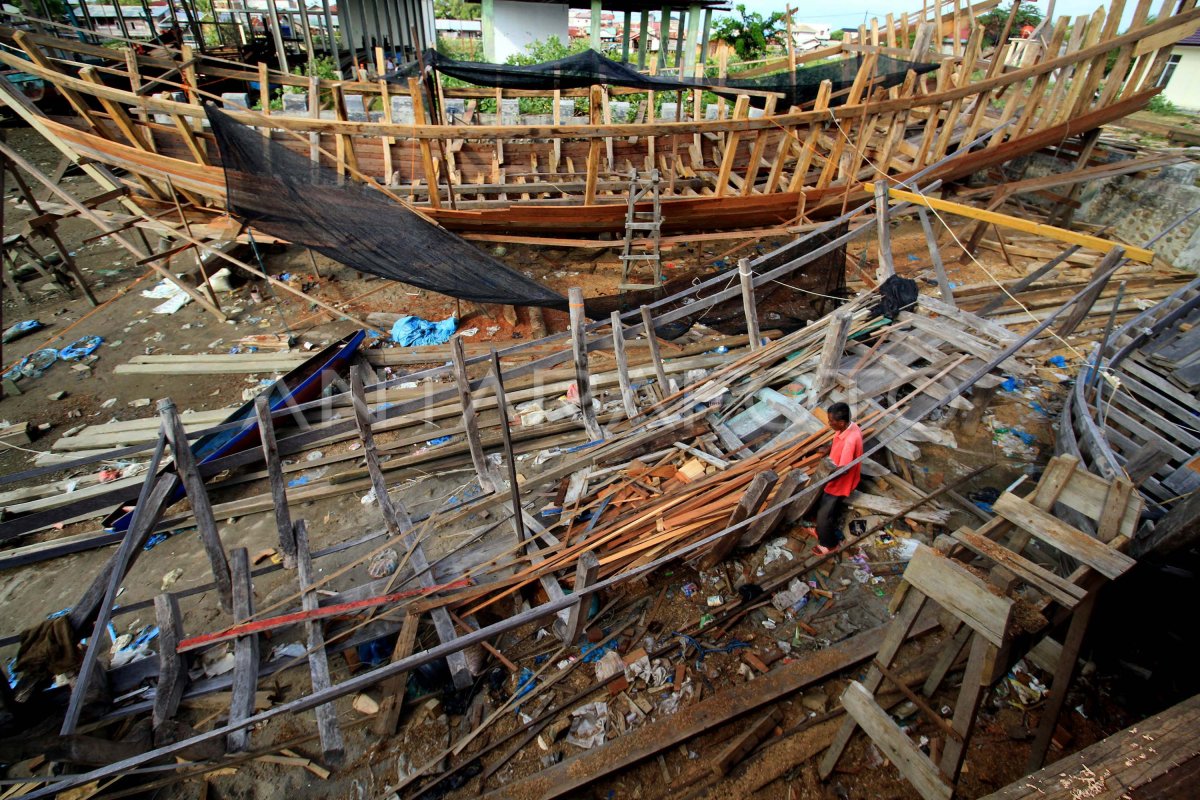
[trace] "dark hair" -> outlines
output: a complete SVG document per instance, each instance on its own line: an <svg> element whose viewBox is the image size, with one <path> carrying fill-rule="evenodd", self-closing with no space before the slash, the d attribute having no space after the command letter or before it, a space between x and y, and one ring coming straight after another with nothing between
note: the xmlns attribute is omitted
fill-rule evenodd
<svg viewBox="0 0 1200 800"><path fill-rule="evenodd" d="M849 406L843 402L837 402L828 407L827 412L830 419L848 423L851 418L851 414Z"/></svg>

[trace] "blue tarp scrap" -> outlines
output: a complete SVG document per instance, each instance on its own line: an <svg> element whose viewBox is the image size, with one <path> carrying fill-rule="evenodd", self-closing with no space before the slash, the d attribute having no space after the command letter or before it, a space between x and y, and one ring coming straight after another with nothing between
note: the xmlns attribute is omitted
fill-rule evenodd
<svg viewBox="0 0 1200 800"><path fill-rule="evenodd" d="M532 670L527 667L523 667L519 677L517 687L512 699L518 699L531 692L534 688L536 684L535 676Z"/></svg>
<svg viewBox="0 0 1200 800"><path fill-rule="evenodd" d="M582 660L587 663L599 662L606 652L610 650L616 650L619 644L615 638L602 645L590 643L585 643L581 645L580 650Z"/></svg>
<svg viewBox="0 0 1200 800"><path fill-rule="evenodd" d="M402 346L415 346L438 345L448 342L457 329L457 319L453 315L439 322L433 322L412 315L399 318L393 325L391 331L391 339Z"/></svg>
<svg viewBox="0 0 1200 800"><path fill-rule="evenodd" d="M79 360L93 353L104 341L102 337L94 335L83 337L61 349L58 353L59 357L65 360Z"/></svg>
<svg viewBox="0 0 1200 800"><path fill-rule="evenodd" d="M3 374L4 378L16 381L24 377L37 378L58 359L58 351L54 348L46 348L37 351L25 357L8 371Z"/></svg>
<svg viewBox="0 0 1200 800"><path fill-rule="evenodd" d="M14 324L3 331L2 339L3 343L8 343L31 333L45 327L41 322L35 319L21 321Z"/></svg>

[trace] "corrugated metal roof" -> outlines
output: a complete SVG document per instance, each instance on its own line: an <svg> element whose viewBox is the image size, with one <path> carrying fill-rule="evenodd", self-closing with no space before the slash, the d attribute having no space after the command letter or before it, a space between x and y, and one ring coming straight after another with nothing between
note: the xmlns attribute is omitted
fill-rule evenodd
<svg viewBox="0 0 1200 800"><path fill-rule="evenodd" d="M1200 46L1200 30L1198 30L1191 35L1180 40L1176 45L1191 46Z"/></svg>

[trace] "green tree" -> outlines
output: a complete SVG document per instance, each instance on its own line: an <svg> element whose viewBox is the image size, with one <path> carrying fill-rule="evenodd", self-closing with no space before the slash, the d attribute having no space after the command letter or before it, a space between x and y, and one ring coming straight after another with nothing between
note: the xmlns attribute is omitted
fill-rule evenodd
<svg viewBox="0 0 1200 800"><path fill-rule="evenodd" d="M786 29L785 16L780 12L774 12L768 18L757 12L748 13L745 4L738 4L735 8L737 16L731 15L718 18L713 25L712 39L723 40L734 47L740 61L744 61L756 59L765 53L773 39Z"/></svg>
<svg viewBox="0 0 1200 800"><path fill-rule="evenodd" d="M984 36L986 41L991 45L995 45L1003 32L1012 8L1012 3L1006 8L997 7L977 18L977 23L983 26L985 31ZM1026 25L1038 26L1045 17L1035 4L1031 2L1020 2L1009 36L1019 36L1022 28Z"/></svg>
<svg viewBox="0 0 1200 800"><path fill-rule="evenodd" d="M469 3L464 0L435 0L434 7L436 19L451 19L468 20L481 18L481 3Z"/></svg>

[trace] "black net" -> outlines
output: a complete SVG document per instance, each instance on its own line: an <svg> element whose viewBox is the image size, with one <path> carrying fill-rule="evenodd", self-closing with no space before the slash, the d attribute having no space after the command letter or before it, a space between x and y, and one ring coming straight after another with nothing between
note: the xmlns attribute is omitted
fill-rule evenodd
<svg viewBox="0 0 1200 800"><path fill-rule="evenodd" d="M259 132L236 121L210 104L205 109L220 151L226 179L228 212L265 233L315 250L351 268L465 300L487 303L567 308L565 298L483 252L460 237L431 222L373 188L340 176L334 171L263 137Z"/></svg>
<svg viewBox="0 0 1200 800"><path fill-rule="evenodd" d="M447 57L431 49L424 52L424 65L457 79L482 86L541 91L576 89L598 84L645 90L668 91L702 88L723 95L735 95L748 90L779 93L784 98L776 104L780 108L808 103L816 98L821 82L830 80L834 94L847 88L853 83L864 58L862 54L839 60L753 78L687 79L642 74L629 63L613 61L593 50L536 65L509 65L464 61ZM879 55L876 63L873 86L887 88L902 83L909 70L921 74L937 69L937 65ZM387 77L391 82L402 83L421 74L420 66L415 62L403 66ZM763 97L751 98L761 106Z"/></svg>

